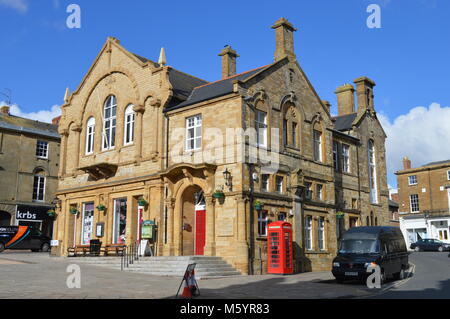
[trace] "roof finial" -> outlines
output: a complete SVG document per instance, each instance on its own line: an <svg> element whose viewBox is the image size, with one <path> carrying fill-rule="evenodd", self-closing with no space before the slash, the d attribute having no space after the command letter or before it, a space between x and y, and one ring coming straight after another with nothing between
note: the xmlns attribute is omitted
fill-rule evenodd
<svg viewBox="0 0 450 319"><path fill-rule="evenodd" d="M66 104L69 100L70 93L69 88L66 88L65 94L64 97L64 101Z"/></svg>
<svg viewBox="0 0 450 319"><path fill-rule="evenodd" d="M161 49L159 58L158 63L159 64L163 66L166 65L167 62L166 57L165 50L163 46Z"/></svg>

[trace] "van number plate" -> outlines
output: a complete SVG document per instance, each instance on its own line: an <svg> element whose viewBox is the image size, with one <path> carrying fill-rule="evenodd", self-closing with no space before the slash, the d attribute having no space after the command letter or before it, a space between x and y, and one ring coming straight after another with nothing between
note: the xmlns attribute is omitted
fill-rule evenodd
<svg viewBox="0 0 450 319"><path fill-rule="evenodd" d="M358 276L358 273L356 272L345 272L345 276Z"/></svg>

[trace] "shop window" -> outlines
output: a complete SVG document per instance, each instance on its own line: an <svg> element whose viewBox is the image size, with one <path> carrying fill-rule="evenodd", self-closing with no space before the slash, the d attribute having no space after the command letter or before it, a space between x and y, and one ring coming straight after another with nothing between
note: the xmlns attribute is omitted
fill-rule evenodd
<svg viewBox="0 0 450 319"><path fill-rule="evenodd" d="M127 199L115 199L114 202L114 216L113 239L113 244L126 244L126 236L127 214Z"/></svg>
<svg viewBox="0 0 450 319"><path fill-rule="evenodd" d="M92 238L93 231L94 217L94 203L84 203L83 206L82 228L81 243L83 245L88 245L90 242Z"/></svg>

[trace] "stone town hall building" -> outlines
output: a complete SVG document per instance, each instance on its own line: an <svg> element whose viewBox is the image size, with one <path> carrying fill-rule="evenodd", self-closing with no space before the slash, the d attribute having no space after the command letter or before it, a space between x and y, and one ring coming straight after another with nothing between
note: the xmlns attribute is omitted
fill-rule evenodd
<svg viewBox="0 0 450 319"><path fill-rule="evenodd" d="M355 79L355 86L348 84L337 89L339 116L331 117L330 103L321 100L298 63L294 50L293 33L297 30L283 17L273 25L276 38L275 60L271 64L236 75L237 53L227 45L220 54L222 61L222 80L207 82L166 65L164 51L157 63L127 51L116 38L109 38L75 92L66 94L59 130L62 138L59 191L59 213L55 227L55 238L60 243L52 249L54 254L66 256L68 247L87 243L96 237L96 227L100 222L104 227L103 244L130 243L137 239L140 220L137 202L142 196L148 203L141 219L155 221L158 227L156 249L158 255L197 255L220 256L244 274L267 272L267 223L284 219L294 225L294 250L296 271L328 270L336 253L338 236L344 229L357 225L387 225L389 221L385 155L385 134L376 116L373 97L374 82L366 77ZM225 197L217 199L212 194L222 190ZM70 208L77 208L79 215L69 214ZM106 206L106 212L95 209L100 204ZM264 205L261 210L254 207L258 202ZM355 88L357 105L355 110Z"/></svg>

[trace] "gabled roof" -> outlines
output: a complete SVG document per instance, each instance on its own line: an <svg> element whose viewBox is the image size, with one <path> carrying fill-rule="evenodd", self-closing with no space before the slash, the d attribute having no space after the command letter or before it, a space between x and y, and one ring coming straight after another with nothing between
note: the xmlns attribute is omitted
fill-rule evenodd
<svg viewBox="0 0 450 319"><path fill-rule="evenodd" d="M60 135L58 133L58 126L56 125L45 123L11 115L0 114L0 129L4 129L18 132L22 133L26 133L34 135L38 135L46 137L60 139Z"/></svg>
<svg viewBox="0 0 450 319"><path fill-rule="evenodd" d="M338 131L347 131L352 129L352 124L356 118L357 117L357 113L352 113L344 115L335 117L332 118L334 122L334 129Z"/></svg>
<svg viewBox="0 0 450 319"><path fill-rule="evenodd" d="M214 98L222 96L233 92L233 82L238 80L240 81L244 81L250 78L260 72L270 67L272 65L268 65L261 67L232 76L215 82L203 84L203 85L195 87L189 97L186 101L168 108L165 111L169 111L180 108L190 105L208 100Z"/></svg>

